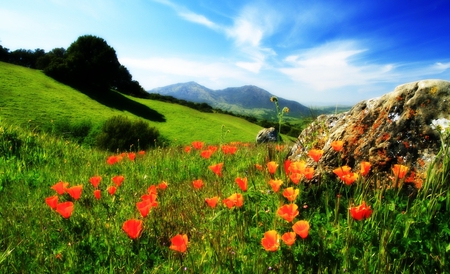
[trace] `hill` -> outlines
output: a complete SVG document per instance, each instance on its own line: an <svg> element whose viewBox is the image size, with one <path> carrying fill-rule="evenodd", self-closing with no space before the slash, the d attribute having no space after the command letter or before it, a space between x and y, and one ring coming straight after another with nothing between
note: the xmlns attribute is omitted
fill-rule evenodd
<svg viewBox="0 0 450 274"><path fill-rule="evenodd" d="M207 103L213 107L239 114L248 115L271 120L275 119L275 105L269 100L273 95L267 91L256 86L251 85L240 87L233 87L220 90L212 90L195 82L190 82L186 83L181 83L153 89L147 92L172 96L176 98L199 103ZM302 117L310 115L309 108L295 101L287 100L282 98L278 98L281 107L287 107L291 110L289 116L296 117Z"/></svg>
<svg viewBox="0 0 450 274"><path fill-rule="evenodd" d="M162 136L172 144L186 144L196 140L200 140L211 143L220 143L224 131L228 131L225 141L234 141L253 142L256 135L261 127L239 118L219 113L203 113L184 106L147 99L141 99L114 92L107 98L98 98L82 93L47 76L41 71L22 67L6 63L0 62L0 111L0 122L5 121L9 124L13 124L42 129L58 121L63 121L67 120L72 122L89 121L96 124L100 124L110 117L121 115L136 119L143 119L159 130Z"/></svg>

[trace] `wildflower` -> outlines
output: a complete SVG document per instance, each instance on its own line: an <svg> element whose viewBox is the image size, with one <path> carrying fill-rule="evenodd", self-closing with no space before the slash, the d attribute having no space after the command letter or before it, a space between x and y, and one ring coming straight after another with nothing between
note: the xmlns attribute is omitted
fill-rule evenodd
<svg viewBox="0 0 450 274"><path fill-rule="evenodd" d="M107 189L107 190L110 195L114 195L117 189L115 186L109 186Z"/></svg>
<svg viewBox="0 0 450 274"><path fill-rule="evenodd" d="M136 156L136 153L130 152L132 153L128 153L127 156L129 159L129 160L134 161Z"/></svg>
<svg viewBox="0 0 450 274"><path fill-rule="evenodd" d="M223 153L225 154L229 154L232 155L236 153L237 149L237 147L235 146L227 145L223 145L221 148Z"/></svg>
<svg viewBox="0 0 450 274"><path fill-rule="evenodd" d="M113 183L118 187L120 187L120 186L124 180L124 176L120 175L116 176L115 175L112 179Z"/></svg>
<svg viewBox="0 0 450 274"><path fill-rule="evenodd" d="M288 170L292 173L303 173L306 166L306 162L304 161L295 161L290 164Z"/></svg>
<svg viewBox="0 0 450 274"><path fill-rule="evenodd" d="M340 140L335 141L331 142L331 147L332 145L333 150L337 151L341 151L343 147L344 142Z"/></svg>
<svg viewBox="0 0 450 274"><path fill-rule="evenodd" d="M309 156L316 162L320 161L319 160L322 156L324 152L323 150L315 149L311 149L310 151L309 149L308 156Z"/></svg>
<svg viewBox="0 0 450 274"><path fill-rule="evenodd" d="M234 206L239 208L240 207L243 205L243 198L242 194L236 193L234 194L233 194L227 198L223 200L223 203L230 209L234 207Z"/></svg>
<svg viewBox="0 0 450 274"><path fill-rule="evenodd" d="M50 196L52 197L47 197L45 200L46 204L52 208L52 209L56 209L57 208L58 200L58 196Z"/></svg>
<svg viewBox="0 0 450 274"><path fill-rule="evenodd" d="M263 166L259 164L255 164L255 168L260 171L263 171Z"/></svg>
<svg viewBox="0 0 450 274"><path fill-rule="evenodd" d="M140 150L139 152L138 150L138 155L143 156L145 155L145 151L144 150Z"/></svg>
<svg viewBox="0 0 450 274"><path fill-rule="evenodd" d="M213 152L210 150L203 150L200 155L205 159L209 159L211 156Z"/></svg>
<svg viewBox="0 0 450 274"><path fill-rule="evenodd" d="M409 169L408 167L403 165L397 164L396 163L392 169L392 170L395 176L395 178L401 179L404 178Z"/></svg>
<svg viewBox="0 0 450 274"><path fill-rule="evenodd" d="M158 189L163 190L164 190L168 187L168 183L166 181L162 181L159 185L158 183Z"/></svg>
<svg viewBox="0 0 450 274"><path fill-rule="evenodd" d="M359 177L357 173L356 173L351 172L347 174L342 176L341 178L343 182L347 185L350 185L354 183L358 178Z"/></svg>
<svg viewBox="0 0 450 274"><path fill-rule="evenodd" d="M311 180L313 178L314 174L315 171L313 167L306 167L303 172L303 176L304 175L306 179Z"/></svg>
<svg viewBox="0 0 450 274"><path fill-rule="evenodd" d="M352 218L358 221L369 218L372 213L372 211L370 208L370 206L366 206L366 204L364 200L359 206L355 207L351 207L349 210Z"/></svg>
<svg viewBox="0 0 450 274"><path fill-rule="evenodd" d="M139 211L141 215L141 216L145 218L149 213L152 207L155 207L155 202L151 202L153 201L150 199L143 199L143 200L136 203L136 206ZM156 204L157 206L157 203Z"/></svg>
<svg viewBox="0 0 450 274"><path fill-rule="evenodd" d="M202 148L204 144L203 142L199 141L194 141L191 143L193 148L197 150L203 149Z"/></svg>
<svg viewBox="0 0 450 274"><path fill-rule="evenodd" d="M262 246L263 246L266 251L277 251L279 247L279 237L278 233L274 230L271 230L264 233L264 236L261 241Z"/></svg>
<svg viewBox="0 0 450 274"><path fill-rule="evenodd" d="M286 245L291 246L295 243L296 239L296 233L294 232L285 232L281 237L281 238Z"/></svg>
<svg viewBox="0 0 450 274"><path fill-rule="evenodd" d="M285 160L283 166L284 164L284 168L286 176L288 176L290 171L290 167L292 163L290 159L286 159L288 160Z"/></svg>
<svg viewBox="0 0 450 274"><path fill-rule="evenodd" d="M68 218L70 217L73 211L74 207L73 203L69 201L68 202L58 203L56 209L56 210L62 217L67 219Z"/></svg>
<svg viewBox="0 0 450 274"><path fill-rule="evenodd" d="M178 234L171 238L171 245L169 248L175 251L183 253L187 250L188 240L188 238L186 234Z"/></svg>
<svg viewBox="0 0 450 274"><path fill-rule="evenodd" d="M273 161L269 162L268 161L267 166L268 170L270 174L274 174L275 173L278 166L279 165L275 162Z"/></svg>
<svg viewBox="0 0 450 274"><path fill-rule="evenodd" d="M279 180L274 180L272 179L268 182L274 192L278 192L280 188L280 187L283 183L283 181L278 179Z"/></svg>
<svg viewBox="0 0 450 274"><path fill-rule="evenodd" d="M297 185L300 181L302 179L303 175L302 173L291 173L289 176L292 182Z"/></svg>
<svg viewBox="0 0 450 274"><path fill-rule="evenodd" d="M247 177L241 178L239 177L235 179L235 181L239 186L242 191L246 192L248 187L248 182Z"/></svg>
<svg viewBox="0 0 450 274"><path fill-rule="evenodd" d="M157 196L157 189L155 185L151 185L147 190L147 192L148 194Z"/></svg>
<svg viewBox="0 0 450 274"><path fill-rule="evenodd" d="M300 220L295 223L294 224L292 227L293 231L303 239L304 239L308 236L310 227L309 222L304 220Z"/></svg>
<svg viewBox="0 0 450 274"><path fill-rule="evenodd" d="M94 176L89 179L90 183L95 187L93 188L98 188L98 186L100 182L102 179L102 177L100 176Z"/></svg>
<svg viewBox="0 0 450 274"><path fill-rule="evenodd" d="M142 220L132 219L128 219L130 220L125 221L122 227L122 228L127 234L131 239L135 239L139 237L142 230Z"/></svg>
<svg viewBox="0 0 450 274"><path fill-rule="evenodd" d="M333 170L333 174L334 173L342 179L343 176L349 174L351 172L351 168L349 166L345 165L343 166L342 166Z"/></svg>
<svg viewBox="0 0 450 274"><path fill-rule="evenodd" d="M207 203L209 207L214 208L215 208L219 200L219 197L217 196L210 198L205 198L205 202Z"/></svg>
<svg viewBox="0 0 450 274"><path fill-rule="evenodd" d="M202 188L204 184L202 180L203 179L196 179L198 180L194 180L192 183L193 187L198 190L199 189L201 189Z"/></svg>
<svg viewBox="0 0 450 274"><path fill-rule="evenodd" d="M80 197L82 193L83 186L82 185L78 185L66 189L67 192L73 199L78 200Z"/></svg>
<svg viewBox="0 0 450 274"><path fill-rule="evenodd" d="M209 145L208 148L208 150L212 151L212 153L216 152L218 149L218 147L216 146Z"/></svg>
<svg viewBox="0 0 450 274"><path fill-rule="evenodd" d="M288 107L284 107L282 110L283 113L289 113L290 109Z"/></svg>
<svg viewBox="0 0 450 274"><path fill-rule="evenodd" d="M60 181L60 182L57 183L51 187L54 190L60 195L64 194L66 191L67 186L68 188L69 183Z"/></svg>
<svg viewBox="0 0 450 274"><path fill-rule="evenodd" d="M364 161L363 161L359 164L361 165L361 169L360 173L362 176L366 176L369 173L371 166L370 162Z"/></svg>
<svg viewBox="0 0 450 274"><path fill-rule="evenodd" d="M150 204L150 207L157 207L158 205L157 199L157 195L155 194L145 194L141 196L141 200L146 202L146 203Z"/></svg>
<svg viewBox="0 0 450 274"><path fill-rule="evenodd" d="M216 174L216 175L221 176L222 169L223 165L223 163L220 163L215 165L209 166L209 168L210 170Z"/></svg>
<svg viewBox="0 0 450 274"><path fill-rule="evenodd" d="M292 203L290 204L284 205L277 210L277 214L281 217L288 222L292 222L295 217L299 214L298 207L296 204Z"/></svg>
<svg viewBox="0 0 450 274"><path fill-rule="evenodd" d="M97 189L98 190L94 190L94 195L97 200L99 200L101 196L101 191Z"/></svg>
<svg viewBox="0 0 450 274"><path fill-rule="evenodd" d="M184 149L184 150L186 153L190 153L191 149L191 147L190 146L186 146Z"/></svg>
<svg viewBox="0 0 450 274"><path fill-rule="evenodd" d="M123 157L114 155L109 157L108 156L107 163L110 165L114 165L114 164L119 162L123 159L121 158Z"/></svg>
<svg viewBox="0 0 450 274"><path fill-rule="evenodd" d="M287 200L291 202L295 201L299 193L299 189L294 189L293 187L289 187L285 189L284 188L283 195Z"/></svg>

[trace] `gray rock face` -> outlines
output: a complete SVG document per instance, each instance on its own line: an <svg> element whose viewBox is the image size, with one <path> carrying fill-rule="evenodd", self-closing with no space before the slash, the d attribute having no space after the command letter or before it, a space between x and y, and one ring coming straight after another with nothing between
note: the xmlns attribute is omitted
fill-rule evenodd
<svg viewBox="0 0 450 274"><path fill-rule="evenodd" d="M278 131L273 127L269 127L271 128L265 128L259 131L256 137L256 143L258 144L262 143L277 142ZM281 141L281 137L280 135L280 139Z"/></svg>
<svg viewBox="0 0 450 274"><path fill-rule="evenodd" d="M394 91L377 98L363 101L357 104L348 112L336 115L322 115L300 134L296 143L291 149L288 156L291 160L304 159L309 149L316 148L324 150L324 154L318 163L322 169L330 173L338 166L347 165L358 171L361 161L370 161L372 173L376 173L383 178L389 178L394 164L402 164L409 167L408 176L416 176L418 181L423 178L429 165L435 158L441 146L440 131L443 128L436 125L448 125L450 117L450 82L441 80L424 80L405 84L397 87ZM344 142L343 151L335 152L331 146L331 141L340 140ZM310 165L316 164L310 161Z"/></svg>

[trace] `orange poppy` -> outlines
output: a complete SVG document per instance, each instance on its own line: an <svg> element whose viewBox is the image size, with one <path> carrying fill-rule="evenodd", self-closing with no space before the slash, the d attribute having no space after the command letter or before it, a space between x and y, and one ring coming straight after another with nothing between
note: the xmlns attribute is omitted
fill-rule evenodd
<svg viewBox="0 0 450 274"><path fill-rule="evenodd" d="M364 161L363 160L360 164L361 168L360 174L363 176L365 176L369 173L371 166L370 162Z"/></svg>
<svg viewBox="0 0 450 274"><path fill-rule="evenodd" d="M350 173L351 172L351 168L349 166L345 165L340 167L339 167L333 170L333 174L334 173L339 177L342 179L342 177Z"/></svg>
<svg viewBox="0 0 450 274"><path fill-rule="evenodd" d="M277 210L277 214L281 217L288 222L292 222L295 217L299 214L298 207L296 204L292 203L290 204L284 205Z"/></svg>
<svg viewBox="0 0 450 274"><path fill-rule="evenodd" d="M123 159L121 158L123 157L114 155L109 157L108 156L107 163L110 165L115 165L113 164L117 163Z"/></svg>
<svg viewBox="0 0 450 274"><path fill-rule="evenodd" d="M191 147L190 146L186 146L184 149L184 150L186 153L190 153L191 149Z"/></svg>
<svg viewBox="0 0 450 274"><path fill-rule="evenodd" d="M276 230L271 230L264 233L264 237L262 238L261 243L265 250L268 251L277 251L279 247L279 236Z"/></svg>
<svg viewBox="0 0 450 274"><path fill-rule="evenodd" d="M100 176L94 176L89 179L90 183L95 187L93 188L97 188L99 184L102 179L102 177Z"/></svg>
<svg viewBox="0 0 450 274"><path fill-rule="evenodd" d="M202 180L200 179L196 179L198 180L194 180L192 183L193 187L196 189L200 189L202 188L204 184Z"/></svg>
<svg viewBox="0 0 450 274"><path fill-rule="evenodd" d="M392 169L392 170L394 174L395 178L401 179L404 178L409 169L408 167L403 165L397 164L396 163Z"/></svg>
<svg viewBox="0 0 450 274"><path fill-rule="evenodd" d="M188 238L186 234L178 234L171 238L171 245L169 248L175 251L183 253L187 250L188 240Z"/></svg>
<svg viewBox="0 0 450 274"><path fill-rule="evenodd" d="M158 205L157 199L157 195L155 194L145 194L141 196L141 200L144 201L145 201L150 204L151 207L157 207Z"/></svg>
<svg viewBox="0 0 450 274"><path fill-rule="evenodd" d="M255 168L260 171L263 171L263 166L259 164L255 164Z"/></svg>
<svg viewBox="0 0 450 274"><path fill-rule="evenodd" d="M297 185L300 181L302 179L303 175L302 173L297 173L297 172L295 173L291 173L289 176L289 177L293 183Z"/></svg>
<svg viewBox="0 0 450 274"><path fill-rule="evenodd" d="M141 216L145 218L149 213L152 207L152 202L151 204L150 200L143 200L136 203L136 206L139 211L141 215Z"/></svg>
<svg viewBox="0 0 450 274"><path fill-rule="evenodd" d="M235 181L239 186L242 191L246 192L248 187L248 182L247 177L241 178L239 177L235 179Z"/></svg>
<svg viewBox="0 0 450 274"><path fill-rule="evenodd" d="M94 190L94 195L97 200L99 200L101 196L101 191L97 189L98 190Z"/></svg>
<svg viewBox="0 0 450 274"><path fill-rule="evenodd" d="M145 155L145 151L144 150L140 150L139 152L138 150L138 155L143 156Z"/></svg>
<svg viewBox="0 0 450 274"><path fill-rule="evenodd" d="M68 218L70 217L73 211L74 207L73 203L69 201L67 202L65 202L57 204L56 210L62 217L67 219Z"/></svg>
<svg viewBox="0 0 450 274"><path fill-rule="evenodd" d="M331 142L331 147L332 145L333 150L337 151L341 151L343 147L344 142L340 140L335 141Z"/></svg>
<svg viewBox="0 0 450 274"><path fill-rule="evenodd" d="M296 233L294 232L285 232L281 237L281 238L286 245L291 246L295 243L296 239Z"/></svg>
<svg viewBox="0 0 450 274"><path fill-rule="evenodd" d="M270 174L274 174L276 172L278 165L276 162L272 161L271 161L267 163L267 167Z"/></svg>
<svg viewBox="0 0 450 274"><path fill-rule="evenodd" d="M316 162L320 161L319 160L322 156L324 152L323 150L315 149L311 149L310 151L309 149L308 156L309 156Z"/></svg>
<svg viewBox="0 0 450 274"><path fill-rule="evenodd" d="M218 147L216 146L209 145L208 148L208 150L212 151L212 153L216 152L218 149Z"/></svg>
<svg viewBox="0 0 450 274"><path fill-rule="evenodd" d="M223 153L226 154L230 154L232 155L236 153L237 149L237 147L235 146L227 145L223 145L221 148Z"/></svg>
<svg viewBox="0 0 450 274"><path fill-rule="evenodd" d="M355 207L351 207L349 210L352 218L358 221L369 218L371 216L372 212L371 207L366 205L365 201L363 201L360 206Z"/></svg>
<svg viewBox="0 0 450 274"><path fill-rule="evenodd" d="M283 164L284 166L285 174L288 175L289 175L290 169L289 171L290 167L290 166L292 162L290 159L286 159Z"/></svg>
<svg viewBox="0 0 450 274"><path fill-rule="evenodd" d="M300 220L295 223L294 224L292 227L293 231L303 239L304 239L308 236L310 227L309 222L304 220Z"/></svg>
<svg viewBox="0 0 450 274"><path fill-rule="evenodd" d="M235 193L233 194L227 198L223 200L223 203L230 209L234 207L234 206L239 208L240 207L242 206L244 201L243 198L242 194L238 193Z"/></svg>
<svg viewBox="0 0 450 274"><path fill-rule="evenodd" d="M306 162L304 161L294 161L296 162L292 162L289 167L289 171L292 173L303 173L305 169L306 165Z"/></svg>
<svg viewBox="0 0 450 274"><path fill-rule="evenodd" d="M210 150L203 150L200 155L205 159L209 159L211 156L213 152Z"/></svg>
<svg viewBox="0 0 450 274"><path fill-rule="evenodd" d="M67 188L69 184L70 183L60 181L60 182L57 183L51 187L54 190L60 195L64 194L65 193Z"/></svg>
<svg viewBox="0 0 450 274"><path fill-rule="evenodd" d="M306 179L311 180L314 176L315 171L313 167L305 167L304 172L303 170L303 175L304 175Z"/></svg>
<svg viewBox="0 0 450 274"><path fill-rule="evenodd" d="M293 187L289 187L285 189L284 189L283 193L282 193L285 198L289 201L291 202L295 201L299 193L299 189L294 189Z"/></svg>
<svg viewBox="0 0 450 274"><path fill-rule="evenodd" d="M147 192L148 194L157 196L157 190L156 185L151 185L147 190Z"/></svg>
<svg viewBox="0 0 450 274"><path fill-rule="evenodd" d="M114 195L117 189L115 186L109 186L107 189L107 190L110 195Z"/></svg>
<svg viewBox="0 0 450 274"><path fill-rule="evenodd" d="M58 196L50 196L52 197L47 197L45 200L46 204L52 208L52 209L56 209L57 208L58 200Z"/></svg>
<svg viewBox="0 0 450 274"><path fill-rule="evenodd" d="M120 186L124 180L124 176L120 175L116 176L115 175L112 179L113 183L118 187L120 187Z"/></svg>
<svg viewBox="0 0 450 274"><path fill-rule="evenodd" d="M209 169L217 175L219 176L223 175L221 173L222 171L223 163L220 163L215 165L209 166Z"/></svg>
<svg viewBox="0 0 450 274"><path fill-rule="evenodd" d="M127 154L127 157L130 159L128 160L134 161L136 156L136 153L131 152Z"/></svg>
<svg viewBox="0 0 450 274"><path fill-rule="evenodd" d="M194 141L191 143L193 148L197 150L203 149L202 148L204 144L203 142L199 141Z"/></svg>
<svg viewBox="0 0 450 274"><path fill-rule="evenodd" d="M274 180L272 179L268 182L274 192L278 192L280 188L280 187L283 183L283 181L278 179L279 180Z"/></svg>
<svg viewBox="0 0 450 274"><path fill-rule="evenodd" d="M122 227L122 228L127 234L131 239L135 239L139 237L143 227L142 224L142 220L132 219L128 219L130 220L125 221Z"/></svg>
<svg viewBox="0 0 450 274"><path fill-rule="evenodd" d="M67 192L73 199L78 200L80 197L82 193L83 186L82 185L78 185L66 189Z"/></svg>
<svg viewBox="0 0 450 274"><path fill-rule="evenodd" d="M158 183L158 188L162 190L164 190L168 187L168 183L164 181L162 181L159 185Z"/></svg>
<svg viewBox="0 0 450 274"><path fill-rule="evenodd" d="M347 185L352 185L358 178L359 177L357 173L355 173L351 172L347 174L342 176L341 178L343 182Z"/></svg>
<svg viewBox="0 0 450 274"><path fill-rule="evenodd" d="M217 196L210 198L205 198L205 202L207 203L209 207L214 208L215 208L219 200L219 197Z"/></svg>

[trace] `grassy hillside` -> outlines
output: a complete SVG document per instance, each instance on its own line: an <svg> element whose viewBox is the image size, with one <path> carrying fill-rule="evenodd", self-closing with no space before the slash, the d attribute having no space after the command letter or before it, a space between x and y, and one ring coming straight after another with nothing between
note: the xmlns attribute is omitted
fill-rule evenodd
<svg viewBox="0 0 450 274"><path fill-rule="evenodd" d="M11 124L15 124L41 128L55 121L68 119L73 122L89 120L95 124L100 123L113 116L122 115L137 119L144 119L159 130L162 136L172 144L185 144L198 139L211 143L217 143L221 141L223 133L227 132L225 141L236 141L253 142L260 127L242 119L222 114L203 113L183 106L146 99L138 99L116 93L106 100L91 97L49 78L40 71L35 70L0 62L0 118Z"/></svg>

